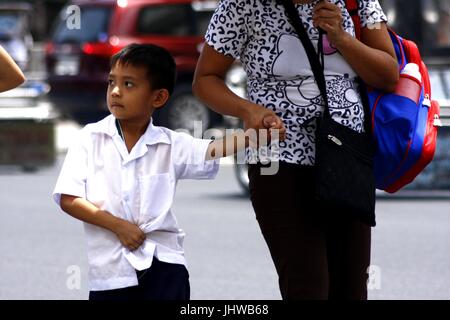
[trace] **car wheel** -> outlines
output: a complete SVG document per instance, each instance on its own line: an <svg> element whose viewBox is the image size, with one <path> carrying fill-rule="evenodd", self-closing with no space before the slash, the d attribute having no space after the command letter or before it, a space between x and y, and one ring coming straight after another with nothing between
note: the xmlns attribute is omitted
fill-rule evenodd
<svg viewBox="0 0 450 320"><path fill-rule="evenodd" d="M173 130L183 128L181 129L186 129L193 133L195 121L201 121L202 129L203 131L209 128L211 124L210 112L209 108L194 96L190 85L181 85L175 89L170 101L166 109L166 118L167 126Z"/></svg>
<svg viewBox="0 0 450 320"><path fill-rule="evenodd" d="M246 164L241 164L235 163L234 166L236 177L241 188L244 193L244 194L248 195L249 193L249 186L248 169L248 165Z"/></svg>
<svg viewBox="0 0 450 320"><path fill-rule="evenodd" d="M30 165L25 165L23 166L22 167L22 171L26 173L35 173L39 170L38 169L36 166Z"/></svg>

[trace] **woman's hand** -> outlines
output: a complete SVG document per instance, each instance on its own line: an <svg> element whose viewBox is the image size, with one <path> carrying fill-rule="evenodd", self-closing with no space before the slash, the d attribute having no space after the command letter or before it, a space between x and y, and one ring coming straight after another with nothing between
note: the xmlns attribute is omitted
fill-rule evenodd
<svg viewBox="0 0 450 320"><path fill-rule="evenodd" d="M313 10L313 23L315 27L319 27L327 33L327 37L330 42L339 52L352 68L365 83L371 87L379 89L388 92L394 91L398 81L399 76L397 60L393 44L390 38L386 23L381 22L377 28L361 27L361 39L358 40L344 30L342 23L343 19L341 9L336 5L324 0L319 3Z"/></svg>
<svg viewBox="0 0 450 320"><path fill-rule="evenodd" d="M243 118L244 124L244 130L253 129L257 131L261 129L268 129L270 128L268 136L270 140L270 136L271 138L270 132L274 130L279 130L279 140L283 141L285 138L286 129L282 121L275 113L275 112L264 107L253 103L250 103L246 108L246 113Z"/></svg>
<svg viewBox="0 0 450 320"><path fill-rule="evenodd" d="M343 27L343 18L342 13L340 7L334 4L329 2L328 0L325 0L318 3L313 10L313 23L314 27L323 29L327 33L327 37L331 44L337 47L342 40L349 35L345 31Z"/></svg>

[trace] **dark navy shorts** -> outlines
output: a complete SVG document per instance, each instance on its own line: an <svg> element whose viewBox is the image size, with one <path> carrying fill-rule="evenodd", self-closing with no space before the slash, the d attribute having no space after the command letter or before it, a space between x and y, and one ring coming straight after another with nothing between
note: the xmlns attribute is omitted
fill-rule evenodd
<svg viewBox="0 0 450 320"><path fill-rule="evenodd" d="M138 282L138 286L124 288L111 290L99 291L90 291L89 296L89 300L173 300L190 300L190 288L188 271L184 265L162 262L154 258L151 268L141 271L137 271Z"/></svg>

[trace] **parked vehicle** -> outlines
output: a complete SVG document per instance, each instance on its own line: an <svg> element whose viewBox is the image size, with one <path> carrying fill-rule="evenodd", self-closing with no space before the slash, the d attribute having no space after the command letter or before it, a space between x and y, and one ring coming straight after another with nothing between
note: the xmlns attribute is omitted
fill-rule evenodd
<svg viewBox="0 0 450 320"><path fill-rule="evenodd" d="M0 93L0 166L18 166L27 171L34 171L40 168L53 165L56 159L55 130L55 122L59 115L52 107L46 98L50 88L46 82L38 79L29 79L25 83L18 87L9 91Z"/></svg>
<svg viewBox="0 0 450 320"><path fill-rule="evenodd" d="M418 191L422 195L439 195L449 196L450 184L450 1L444 0L429 1L425 0L381 0L382 7L387 15L390 27L400 35L415 41L418 45L429 70L432 89L432 98L438 101L441 107L441 120L443 124L439 131L436 151L434 159L416 179L395 195L400 196L416 195ZM237 62L230 70L225 81L230 89L240 96L245 98L246 80L246 74ZM243 192L248 193L248 174L247 165L237 161L235 165L235 171L237 179L242 188ZM380 191L378 195L383 196L388 194Z"/></svg>
<svg viewBox="0 0 450 320"><path fill-rule="evenodd" d="M30 31L30 17L32 10L31 5L24 3L15 3L11 2L9 3L0 3L0 44L11 56L22 70L23 71L27 71L29 64L31 50L33 46L33 38Z"/></svg>
<svg viewBox="0 0 450 320"><path fill-rule="evenodd" d="M107 75L109 71L109 58L129 43L152 43L167 48L175 58L178 72L177 84L168 106L154 113L154 122L175 129L181 128L194 129L194 120L202 121L203 128L211 127L223 118L213 112L193 96L191 86L194 72L208 23L217 4L215 1L171 0L89 0L73 0L71 4L63 9L50 40L46 46L46 61L49 83L52 88L49 96L57 109L82 123L99 119L107 113L105 94L107 85ZM76 8L80 8L81 20L80 29L72 22L77 12Z"/></svg>

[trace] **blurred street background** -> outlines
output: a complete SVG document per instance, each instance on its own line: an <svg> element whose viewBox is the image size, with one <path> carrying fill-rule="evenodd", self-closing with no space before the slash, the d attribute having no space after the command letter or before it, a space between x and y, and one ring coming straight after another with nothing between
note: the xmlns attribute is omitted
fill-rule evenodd
<svg viewBox="0 0 450 320"><path fill-rule="evenodd" d="M218 135L226 128L240 127L238 119L223 117L211 111L193 96L190 86L206 26L218 1L185 1L156 5L154 0L142 1L125 0L91 1L40 0L36 1L0 1L0 43L14 58L27 75L28 81L19 88L0 94L0 261L0 299L88 299L87 258L82 224L61 211L50 198L67 149L76 133L85 124L105 117L106 72L110 56L130 42L163 42L176 57L178 72L177 86L169 106L155 116L155 123L175 129L193 130L193 121L201 121L203 129L215 128ZM381 0L382 5L392 26L402 35L418 42L430 71L433 95L441 103L443 127L440 131L435 159L415 182L394 196L378 193L377 226L373 229L372 266L370 272L369 299L450 299L450 0ZM218 178L212 181L183 181L179 183L174 209L180 226L187 233L185 247L190 275L192 299L280 299L276 273L268 250L259 230L247 192L245 167L235 165L233 158L223 159ZM236 94L245 95L245 75L237 61L227 77L227 84ZM117 21L124 21L130 25L119 25Z"/></svg>
<svg viewBox="0 0 450 320"><path fill-rule="evenodd" d="M87 258L82 224L61 211L52 201L51 195L63 156L59 156L55 166L32 174L10 169L0 171L0 201L2 205L0 231L0 299L87 299ZM180 181L174 207L180 226L186 231L185 245L193 299L280 299L275 271L267 248L259 231L250 202L247 197L242 195L231 165L223 164L217 179L212 181ZM378 201L377 214L378 225L373 229L372 274L370 299L450 299L450 257L449 253L450 233L450 203L448 199L382 199ZM78 267L82 274L79 289L71 280Z"/></svg>

